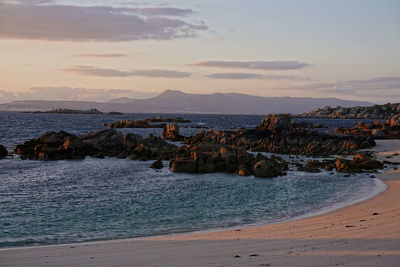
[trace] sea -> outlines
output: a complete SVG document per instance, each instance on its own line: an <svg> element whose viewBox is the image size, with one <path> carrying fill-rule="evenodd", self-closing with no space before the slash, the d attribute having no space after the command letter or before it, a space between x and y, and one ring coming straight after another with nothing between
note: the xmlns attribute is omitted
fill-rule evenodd
<svg viewBox="0 0 400 267"><path fill-rule="evenodd" d="M112 158L98 159L88 157L82 160L43 161L23 160L15 155L0 161L0 248L46 245L153 236L233 228L280 222L330 211L373 196L385 188L383 182L366 174L356 175L348 177L334 172L306 173L291 169L286 176L270 179L264 179L220 173L206 174L183 174L170 172L168 162L164 162L165 167L160 170L149 169L150 161L136 161ZM80 134L107 129L100 124L123 119L140 119L158 117L182 117L192 122L181 125L181 134L189 136L201 131L200 127L227 130L242 128L252 128L259 124L263 117L259 115L168 114L128 114L113 116L105 115L39 114L0 112L0 143L10 151L18 144L41 135L47 131L57 131L61 130L75 134ZM323 119L294 119L298 122L305 120L324 125L323 131L330 131L335 127L351 127L359 120ZM130 132L145 136L162 134L162 129L150 128L146 129L120 129L126 133ZM308 158L296 157L301 161Z"/></svg>

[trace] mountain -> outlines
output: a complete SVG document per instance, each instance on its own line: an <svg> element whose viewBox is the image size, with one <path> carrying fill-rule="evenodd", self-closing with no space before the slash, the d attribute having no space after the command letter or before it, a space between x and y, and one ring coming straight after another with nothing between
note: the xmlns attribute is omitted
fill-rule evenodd
<svg viewBox="0 0 400 267"><path fill-rule="evenodd" d="M127 113L211 113L234 114L256 114L279 113L301 113L327 106L340 106L344 107L359 106L370 106L374 104L367 102L344 100L333 98L313 98L303 97L299 98L291 97L263 97L243 94L233 93L195 94L190 94L174 90L166 90L158 96L146 99L140 99L120 98L111 100L107 102L69 101L52 101L40 100L18 101L4 104L0 104L0 110L5 111L26 111L47 110L55 108L80 109L90 109L95 108L103 112L117 111Z"/></svg>

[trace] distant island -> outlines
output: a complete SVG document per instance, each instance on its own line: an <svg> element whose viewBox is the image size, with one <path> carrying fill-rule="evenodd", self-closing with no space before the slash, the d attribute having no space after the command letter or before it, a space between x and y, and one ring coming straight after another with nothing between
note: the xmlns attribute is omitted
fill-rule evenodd
<svg viewBox="0 0 400 267"><path fill-rule="evenodd" d="M58 109L54 109L46 111L34 111L28 112L26 111L22 113L39 113L58 114L89 114L93 115L94 114L113 115L123 115L123 113L119 112L112 111L106 113L102 112L95 108L87 110L77 110L60 108Z"/></svg>
<svg viewBox="0 0 400 267"><path fill-rule="evenodd" d="M364 106L348 107L344 107L338 106L335 108L328 106L321 108L308 112L297 115L294 117L309 118L327 118L350 119L389 119L394 116L400 114L400 103L396 103L392 104L388 103L383 105Z"/></svg>

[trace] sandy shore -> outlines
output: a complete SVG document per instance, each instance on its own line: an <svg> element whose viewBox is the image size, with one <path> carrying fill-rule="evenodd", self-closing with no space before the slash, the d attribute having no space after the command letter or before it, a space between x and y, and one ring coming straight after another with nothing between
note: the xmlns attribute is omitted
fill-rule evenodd
<svg viewBox="0 0 400 267"><path fill-rule="evenodd" d="M7 249L0 250L0 266L336 266L340 265L353 266L400 266L400 171L387 171L379 176L388 184L388 189L372 199L326 214L284 223L215 232L170 236L147 239L133 239L65 245ZM400 162L400 156L391 156L396 152L400 154L400 140L379 141L375 149L380 159Z"/></svg>

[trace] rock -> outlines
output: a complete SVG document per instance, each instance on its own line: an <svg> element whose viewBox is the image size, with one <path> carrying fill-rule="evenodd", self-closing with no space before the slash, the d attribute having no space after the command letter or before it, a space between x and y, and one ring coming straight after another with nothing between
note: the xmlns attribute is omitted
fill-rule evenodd
<svg viewBox="0 0 400 267"><path fill-rule="evenodd" d="M130 133L129 133L123 137L123 146L129 151L130 151L140 144L144 143L143 142L143 140L142 136Z"/></svg>
<svg viewBox="0 0 400 267"><path fill-rule="evenodd" d="M263 177L268 178L277 177L278 175L278 173L274 167L268 166L267 161L265 160L261 160L255 164L253 168L255 178L256 177Z"/></svg>
<svg viewBox="0 0 400 267"><path fill-rule="evenodd" d="M262 130L268 130L275 134L280 133L283 131L290 131L291 127L291 119L290 115L286 114L279 114L275 115L267 115L261 122L257 129Z"/></svg>
<svg viewBox="0 0 400 267"><path fill-rule="evenodd" d="M163 134L163 138L166 139L177 141L179 141L183 140L184 137L179 134L179 125L177 124L168 124L164 129Z"/></svg>
<svg viewBox="0 0 400 267"><path fill-rule="evenodd" d="M107 156L113 157L119 154L124 147L124 138L123 134L119 131L113 129L101 130L103 131L94 132L79 136L79 137L87 148L87 154L91 155L91 153L96 153L100 152Z"/></svg>
<svg viewBox="0 0 400 267"><path fill-rule="evenodd" d="M350 160L341 159L337 159L335 162L335 165L337 172L354 173L362 172L361 171L361 169L356 166L354 166Z"/></svg>
<svg viewBox="0 0 400 267"><path fill-rule="evenodd" d="M94 132L79 136L76 136L62 131L58 132L48 132L37 138L27 141L23 144L16 146L15 153L20 154L22 159L38 159L51 160L74 159L80 159L86 156L90 156L98 158L104 158L105 156L121 158L127 158L141 160L162 159L169 160L175 152L177 146L168 143L160 137L150 136L144 140L140 135L128 134L124 136L121 132L114 129L101 130L103 131Z"/></svg>
<svg viewBox="0 0 400 267"><path fill-rule="evenodd" d="M197 171L197 165L195 160L182 159L180 160L172 160L170 163L170 167L171 171L175 172L190 173L196 173Z"/></svg>
<svg viewBox="0 0 400 267"><path fill-rule="evenodd" d="M359 149L368 148L375 145L374 141L371 137L365 136L341 136L318 132L305 128L293 128L290 122L290 117L286 115L268 115L260 124L256 129L241 129L236 131L203 132L193 136L184 139L184 143L190 145L206 144L221 145L253 151L289 154L298 154L312 156L322 156L342 154L343 155L350 154Z"/></svg>
<svg viewBox="0 0 400 267"><path fill-rule="evenodd" d="M122 120L114 122L113 122L107 125L111 128L164 128L165 126L165 124L164 123L158 124L149 124L147 121L143 120Z"/></svg>
<svg viewBox="0 0 400 267"><path fill-rule="evenodd" d="M388 103L383 105L377 105L365 107L352 107L346 108L338 106L339 107L333 108L329 107L329 106L322 108L309 112L298 115L295 117L318 118L331 118L354 119L388 119L391 117L400 113L400 104L392 104Z"/></svg>
<svg viewBox="0 0 400 267"><path fill-rule="evenodd" d="M382 162L364 157L364 156L357 155L357 156L352 159L354 160L336 159L335 164L336 170L339 172L354 173L358 173L363 171L364 170L369 170L382 169L384 166Z"/></svg>
<svg viewBox="0 0 400 267"><path fill-rule="evenodd" d="M8 153L6 149L3 145L0 145L0 159L7 157Z"/></svg>
<svg viewBox="0 0 400 267"><path fill-rule="evenodd" d="M211 163L206 163L199 166L197 170L198 173L212 173L216 171L216 167L214 163L210 162Z"/></svg>
<svg viewBox="0 0 400 267"><path fill-rule="evenodd" d="M157 160L151 164L150 168L157 169L162 169L164 166L161 160Z"/></svg>
<svg viewBox="0 0 400 267"><path fill-rule="evenodd" d="M389 126L392 127L400 127L400 115L396 115L392 117L388 122Z"/></svg>
<svg viewBox="0 0 400 267"><path fill-rule="evenodd" d="M71 134L61 131L59 132L47 132L38 138L27 141L22 144L16 146L14 153L21 155L21 159L31 159L35 160L39 159L44 160L52 160L73 159L82 158L84 153L80 150L76 150L72 149L72 142L77 137ZM64 145L65 141L69 141Z"/></svg>

